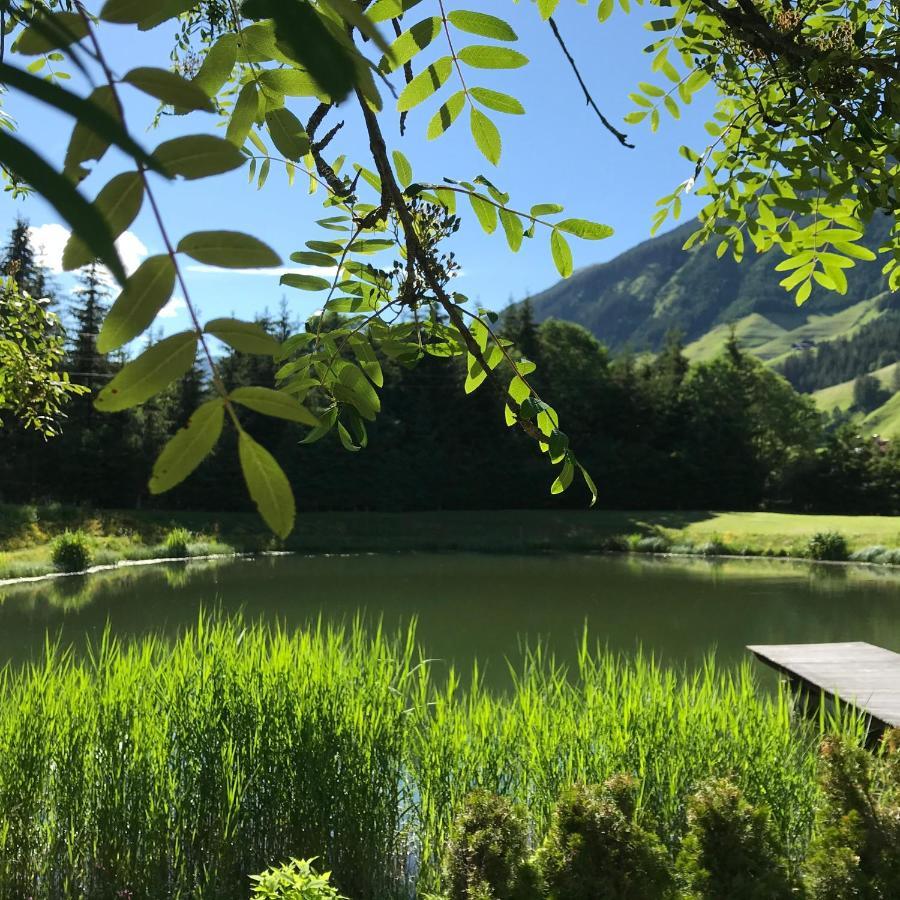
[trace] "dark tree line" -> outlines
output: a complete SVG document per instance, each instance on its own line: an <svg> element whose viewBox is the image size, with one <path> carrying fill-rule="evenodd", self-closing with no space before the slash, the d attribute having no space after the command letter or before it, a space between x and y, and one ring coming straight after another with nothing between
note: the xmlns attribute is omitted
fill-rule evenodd
<svg viewBox="0 0 900 900"><path fill-rule="evenodd" d="M691 366L675 336L652 361L612 356L582 327L553 319L536 325L528 303L509 309L498 325L538 367L536 385L570 425L570 439L598 483L601 506L627 508L794 509L798 510L900 513L900 451L861 439L848 428L831 432L811 402L731 341L719 359ZM308 430L292 423L247 413L249 430L278 457L293 484L301 510L393 510L585 506L588 498L575 492L562 498L549 496L546 469L527 439L504 423L502 390L489 381L471 396L464 393L465 371L455 360L426 357L414 372L386 360L382 413L369 429L369 448L355 454L343 450L334 435L310 446L299 444ZM141 408L113 415L96 413L88 395L71 400L61 436L49 441L8 427L0 431L0 499L15 502L45 499L126 508L145 506L226 510L250 509L238 468L233 436L227 430L216 452L182 485L162 497L150 497L145 486L153 463L165 442L209 393L208 373L198 364L181 381ZM98 270L88 268L69 303L68 369L73 380L96 390L124 363L97 353L96 338L110 299ZM218 361L225 384L275 386L276 360L230 351ZM262 316L259 321L278 338L288 334L292 325L284 307L277 316ZM32 258L19 266L23 279L46 277ZM5 267L21 251L13 241L5 250Z"/></svg>

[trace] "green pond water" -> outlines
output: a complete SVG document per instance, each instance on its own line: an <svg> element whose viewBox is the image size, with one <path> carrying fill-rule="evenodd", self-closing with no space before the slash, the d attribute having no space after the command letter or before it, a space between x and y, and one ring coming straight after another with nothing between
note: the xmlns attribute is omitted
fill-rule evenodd
<svg viewBox="0 0 900 900"><path fill-rule="evenodd" d="M746 658L746 643L865 640L900 651L900 572L884 569L755 560L665 560L630 556L506 556L467 554L412 554L408 555L288 556L156 565L0 588L0 661L17 665L41 655L47 634L81 650L108 625L126 640L154 632L172 635L196 622L201 609L243 614L247 620L280 621L294 627L322 617L350 622L359 613L392 629L418 618L418 636L430 657L468 669L476 658L487 665L488 680L506 679L506 658L517 659L522 643L543 640L563 662L574 662L578 641L585 626L592 640L627 652L641 646L668 663L695 665L714 649L719 660L730 664Z"/></svg>

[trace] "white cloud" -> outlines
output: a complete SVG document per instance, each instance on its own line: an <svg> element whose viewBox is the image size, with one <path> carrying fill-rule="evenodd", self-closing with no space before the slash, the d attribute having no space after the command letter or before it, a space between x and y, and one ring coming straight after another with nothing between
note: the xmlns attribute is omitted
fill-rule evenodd
<svg viewBox="0 0 900 900"><path fill-rule="evenodd" d="M335 267L285 267L228 269L204 265L188 265L187 271L200 274L216 274L224 276L238 275L249 276L266 276L270 277L290 274L319 275L323 277L333 276L337 271Z"/></svg>
<svg viewBox="0 0 900 900"><path fill-rule="evenodd" d="M172 297L161 309L157 315L161 318L174 318L179 316L180 312L188 307L184 299L180 297Z"/></svg>
<svg viewBox="0 0 900 900"><path fill-rule="evenodd" d="M57 222L29 228L30 236L41 261L53 274L63 274L62 262L63 252L71 231ZM125 231L115 242L127 275L133 273L148 254L148 249L132 231Z"/></svg>
<svg viewBox="0 0 900 900"><path fill-rule="evenodd" d="M70 230L59 224L53 223L29 228L30 237L41 263L56 275L62 273L62 257L64 248L70 234Z"/></svg>

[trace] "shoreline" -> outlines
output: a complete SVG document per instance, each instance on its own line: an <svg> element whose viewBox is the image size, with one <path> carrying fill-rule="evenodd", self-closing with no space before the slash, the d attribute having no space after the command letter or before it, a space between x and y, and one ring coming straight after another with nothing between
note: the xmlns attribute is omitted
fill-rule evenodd
<svg viewBox="0 0 900 900"><path fill-rule="evenodd" d="M92 566L78 572L49 572L44 574L0 580L0 588L74 577L83 577L126 568L218 560L239 560L252 561L258 558L296 556L312 558L335 556L397 555L434 554L438 555L475 554L490 556L513 556L531 554L550 556L569 555L635 557L672 561L690 560L699 562L736 561L754 562L801 563L808 566L851 567L884 570L899 570L899 563L856 560L818 560L803 556L752 554L726 554L655 552L636 549L534 548L518 550L490 550L466 548L439 549L432 547L416 548L401 548L393 550L347 549L328 551L315 550L307 552L296 550L221 553L133 560L123 559L113 563Z"/></svg>

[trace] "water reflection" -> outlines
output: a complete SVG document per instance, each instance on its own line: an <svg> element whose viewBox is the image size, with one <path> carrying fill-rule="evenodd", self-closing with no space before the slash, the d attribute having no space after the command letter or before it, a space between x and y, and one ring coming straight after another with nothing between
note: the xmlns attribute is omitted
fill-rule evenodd
<svg viewBox="0 0 900 900"><path fill-rule="evenodd" d="M865 639L900 651L900 573L889 568L812 565L774 560L661 559L635 556L498 556L467 554L400 554L213 560L126 569L79 578L0 588L0 659L19 663L41 653L47 633L82 648L86 637L97 639L107 622L115 633L130 638L152 631L172 634L195 623L201 608L243 613L248 619L277 620L292 626L309 623L319 616L344 621L362 613L394 629L417 617L420 638L430 655L467 667L476 656L495 672L505 673L505 658L516 658L521 641L545 640L562 659L573 662L577 643L585 625L592 639L627 652L639 645L668 661L695 664L713 649L727 663L746 658L745 644Z"/></svg>

